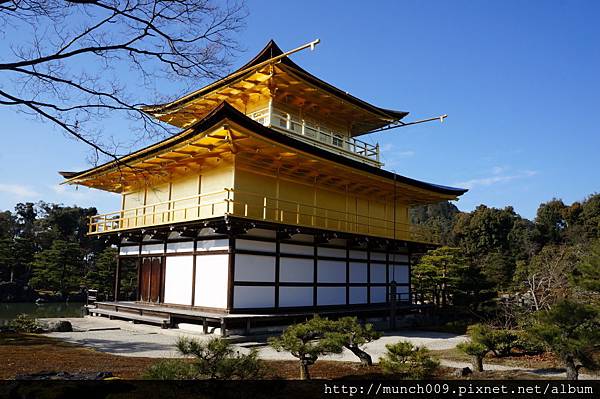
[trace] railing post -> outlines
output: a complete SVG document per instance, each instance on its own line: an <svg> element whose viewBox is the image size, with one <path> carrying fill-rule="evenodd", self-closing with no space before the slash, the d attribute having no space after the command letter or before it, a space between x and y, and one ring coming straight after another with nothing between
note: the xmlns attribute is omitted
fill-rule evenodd
<svg viewBox="0 0 600 399"><path fill-rule="evenodd" d="M377 143L376 146L376 161L379 162L380 162L380 150L379 143Z"/></svg>
<svg viewBox="0 0 600 399"><path fill-rule="evenodd" d="M229 214L230 214L230 189L226 189L227 193L226 203L226 213ZM213 208L213 216L214 214L214 206Z"/></svg>
<svg viewBox="0 0 600 399"><path fill-rule="evenodd" d="M300 223L300 205L298 202L296 205L296 224L299 225Z"/></svg>
<svg viewBox="0 0 600 399"><path fill-rule="evenodd" d="M268 218L266 217L267 211L267 198L265 197L263 197L263 220L265 220Z"/></svg>

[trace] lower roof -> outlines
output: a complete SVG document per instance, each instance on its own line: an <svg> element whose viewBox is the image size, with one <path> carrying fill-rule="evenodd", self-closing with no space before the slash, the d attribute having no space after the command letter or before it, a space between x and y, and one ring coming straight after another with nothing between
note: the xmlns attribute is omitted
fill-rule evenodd
<svg viewBox="0 0 600 399"><path fill-rule="evenodd" d="M79 172L58 172L67 179L64 183L79 184L84 184L85 179L100 173L120 168L125 168L133 162L162 152L171 147L186 141L219 124L230 121L252 132L267 139L317 157L399 183L415 187L443 195L457 197L468 191L467 189L435 184L413 179L382 169L378 168L326 150L283 134L261 124L248 117L224 101L201 120L189 128L176 135L122 157L115 161L111 161L93 168Z"/></svg>

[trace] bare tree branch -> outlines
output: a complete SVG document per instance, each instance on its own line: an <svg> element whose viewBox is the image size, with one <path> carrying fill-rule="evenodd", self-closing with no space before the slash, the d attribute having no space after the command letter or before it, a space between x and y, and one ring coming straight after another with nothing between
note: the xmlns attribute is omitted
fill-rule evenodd
<svg viewBox="0 0 600 399"><path fill-rule="evenodd" d="M168 82L170 88L177 84L179 93L200 81L222 77L229 70L232 56L240 49L235 37L243 28L247 13L244 4L236 0L218 3L207 0L0 0L0 32L12 53L0 53L0 106L10 107L53 123L69 135L91 146L95 153L114 159L118 158L117 149L124 146L113 135L104 133L103 120L128 117L133 123L136 134L129 137L136 143L173 133L171 129L141 111L140 106L164 102L168 99L157 88Z"/></svg>

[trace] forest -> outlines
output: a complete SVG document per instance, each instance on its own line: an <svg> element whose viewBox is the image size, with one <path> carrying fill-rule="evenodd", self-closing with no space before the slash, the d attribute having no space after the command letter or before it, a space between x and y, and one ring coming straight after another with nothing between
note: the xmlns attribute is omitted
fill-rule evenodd
<svg viewBox="0 0 600 399"><path fill-rule="evenodd" d="M523 218L510 207L498 209L481 205L471 212L460 212L456 206L448 202L415 208L411 212L412 222L427 227L428 241L441 243L440 247L423 255L413 268L412 279L414 300L443 309L452 306L453 312L475 318L493 317L509 325L515 321L515 303L522 304L521 309L543 310L564 298L578 297L588 302L594 300L596 287L590 291L584 288L598 283L598 260L600 256L600 194L594 194L581 201L568 205L557 199L540 204L534 221ZM0 301L33 301L40 297L56 300L83 298L85 288L97 288L108 296L112 296L116 251L105 240L86 236L87 217L96 214L96 209L39 202L17 204L13 211L0 212Z"/></svg>

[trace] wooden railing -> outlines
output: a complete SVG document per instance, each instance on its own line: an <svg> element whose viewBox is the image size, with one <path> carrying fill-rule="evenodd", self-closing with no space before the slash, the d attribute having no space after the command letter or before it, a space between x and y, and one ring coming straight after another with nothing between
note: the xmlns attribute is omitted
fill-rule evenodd
<svg viewBox="0 0 600 399"><path fill-rule="evenodd" d="M220 191L191 196L122 210L110 213L91 216L88 225L88 234L94 234L127 229L161 225L178 222L204 219L217 216L221 216L230 213L228 209L227 195L232 194L226 189Z"/></svg>
<svg viewBox="0 0 600 399"><path fill-rule="evenodd" d="M421 242L428 242L430 235L427 230L420 226L399 222L384 218L380 218L353 212L348 212L264 196L254 193L236 190L231 189L227 201L231 205L227 208L233 210L233 215L258 220L271 221L286 224L297 225L339 231Z"/></svg>
<svg viewBox="0 0 600 399"><path fill-rule="evenodd" d="M355 159L378 167L382 165L380 161L380 149L378 144L373 145L317 124L312 124L303 120L298 119L290 114L274 108L266 108L250 113L248 116L262 124L289 134L315 145L323 146L327 150L341 153Z"/></svg>
<svg viewBox="0 0 600 399"><path fill-rule="evenodd" d="M231 189L225 189L217 192L192 196L90 217L88 234L95 234L134 228L156 226L173 223L205 219L218 216L231 215L251 219L330 230L422 242L429 242L427 230L419 226L399 222L384 218L380 218L353 212L349 212L265 196L259 194Z"/></svg>

